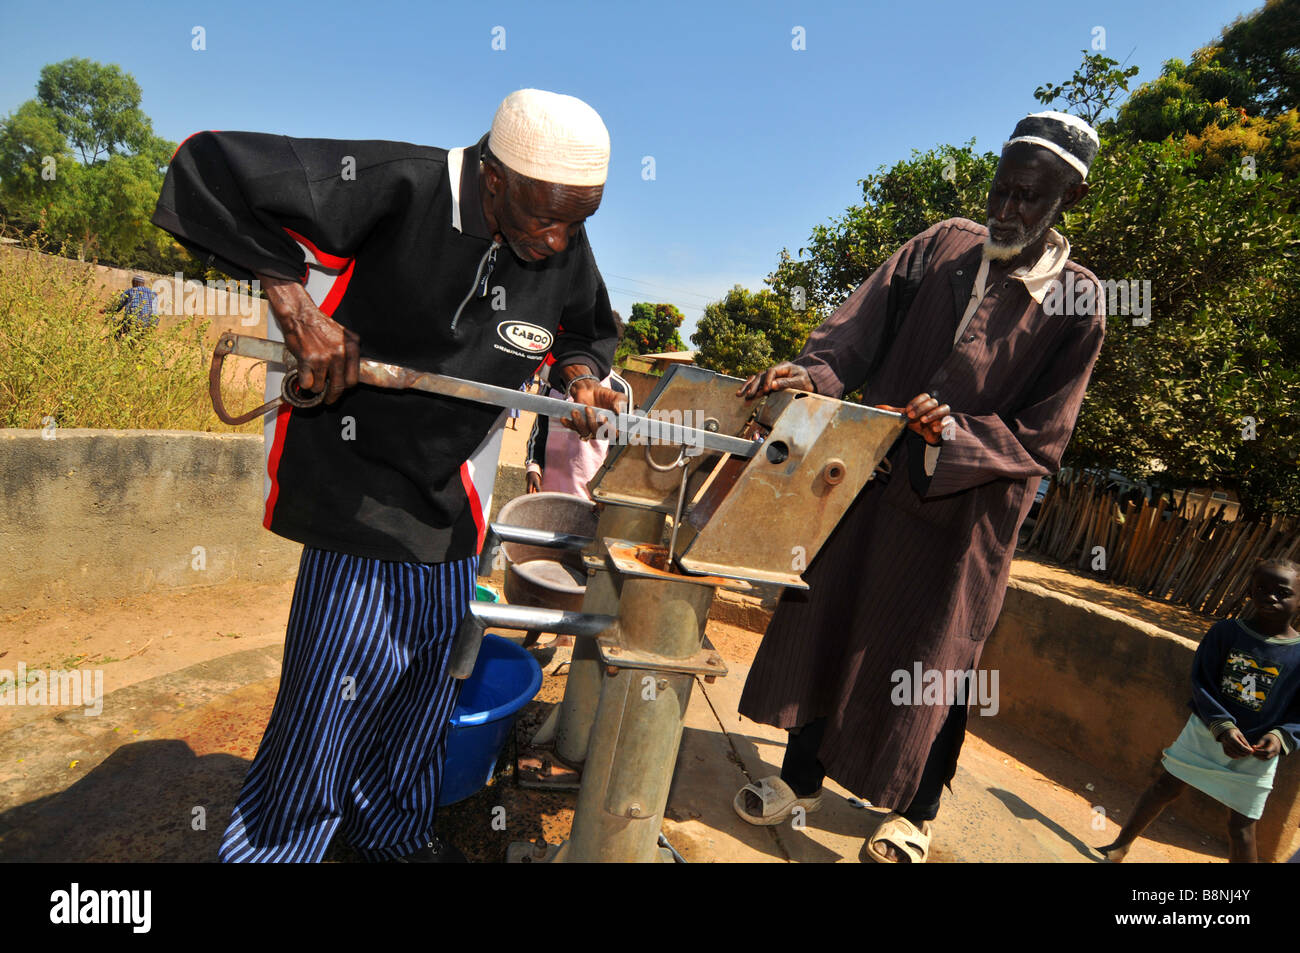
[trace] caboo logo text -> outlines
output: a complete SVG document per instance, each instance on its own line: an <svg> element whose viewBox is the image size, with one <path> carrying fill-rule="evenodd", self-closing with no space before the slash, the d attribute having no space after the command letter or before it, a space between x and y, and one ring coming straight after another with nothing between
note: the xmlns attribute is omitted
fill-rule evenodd
<svg viewBox="0 0 1300 953"><path fill-rule="evenodd" d="M553 340L552 334L543 327L519 321L507 321L498 325L497 331L502 340L514 347L527 351L537 353L543 353L549 349Z"/></svg>

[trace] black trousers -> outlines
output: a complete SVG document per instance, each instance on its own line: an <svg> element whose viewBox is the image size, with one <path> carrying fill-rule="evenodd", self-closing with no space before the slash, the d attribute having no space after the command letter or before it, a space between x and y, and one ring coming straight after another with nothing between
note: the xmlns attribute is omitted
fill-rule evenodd
<svg viewBox="0 0 1300 953"><path fill-rule="evenodd" d="M953 705L928 755L917 790L908 806L898 813L919 828L922 823L937 818L943 788L952 778L965 733L967 710L965 705ZM800 797L812 796L822 785L826 773L817 755L828 719L823 717L790 732L780 776Z"/></svg>

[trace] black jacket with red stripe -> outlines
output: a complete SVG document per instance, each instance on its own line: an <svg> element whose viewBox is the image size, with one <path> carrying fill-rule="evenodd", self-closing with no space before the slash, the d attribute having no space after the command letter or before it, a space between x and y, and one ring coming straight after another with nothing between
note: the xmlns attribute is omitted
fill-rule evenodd
<svg viewBox="0 0 1300 953"><path fill-rule="evenodd" d="M583 228L564 251L538 263L523 263L505 247L488 256L492 244L477 187L481 141L471 148L448 150L396 142L293 139L265 134L208 132L194 135L181 146L170 165L153 220L208 263L236 277L250 279L257 273L305 281L322 311L360 336L362 356L515 389L532 375L549 350L559 366L587 363L600 378L608 373L617 341L610 303ZM481 547L485 501L474 484L471 458L493 430L501 409L469 401L359 385L332 405L279 411L268 457L267 526L277 534L316 547L384 560L438 562L471 556Z"/></svg>

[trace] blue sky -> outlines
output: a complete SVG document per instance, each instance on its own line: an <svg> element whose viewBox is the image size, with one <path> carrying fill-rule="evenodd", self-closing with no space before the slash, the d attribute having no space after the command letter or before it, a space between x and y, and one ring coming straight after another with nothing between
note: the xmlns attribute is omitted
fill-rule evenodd
<svg viewBox="0 0 1300 953"><path fill-rule="evenodd" d="M1041 107L1031 95L1037 85L1071 76L1098 25L1104 28L1108 56L1140 66L1139 83L1156 75L1164 59L1187 56L1256 5L1229 0L1131 0L890 3L525 2L395 3L322 0L309 4L231 0L155 4L0 0L0 32L7 40L0 70L0 113L7 114L32 95L41 66L74 56L118 64L137 78L157 133L177 142L197 129L246 129L302 136L397 139L450 147L470 144L487 130L498 102L513 89L532 86L579 96L599 110L611 132L613 155L603 205L587 227L615 307L626 316L633 301L670 301L683 309L685 339L704 305L738 283L757 290L785 247L796 253L813 228L860 199L859 178L920 148L975 139L977 149L998 149L1019 116ZM195 26L203 27L206 50L191 48ZM493 50L493 29L504 26L505 50ZM803 27L806 49L792 49L794 27ZM654 157L655 179L641 177L645 156Z"/></svg>

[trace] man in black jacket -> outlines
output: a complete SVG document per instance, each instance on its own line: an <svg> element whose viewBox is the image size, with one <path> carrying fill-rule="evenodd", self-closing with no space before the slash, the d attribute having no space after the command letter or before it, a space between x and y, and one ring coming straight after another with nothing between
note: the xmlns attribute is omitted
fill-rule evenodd
<svg viewBox="0 0 1300 953"><path fill-rule="evenodd" d="M182 144L170 167L153 221L207 261L234 276L261 281L287 347L298 358L302 386L325 393L325 404L307 410L284 407L267 423L266 527L305 545L288 626L280 694L220 849L226 861L317 861L338 831L368 860L443 860L456 853L432 834L447 727L457 690L446 669L452 636L472 596L500 440L500 409L472 402L357 384L359 356L514 388L551 352L556 380L581 404L620 410L623 398L598 385L611 363L617 339L607 294L582 225L600 204L608 164L609 136L597 113L579 99L523 89L503 100L489 134L472 147L448 150L383 141L298 140L250 133L200 133ZM596 432L596 417L588 408L563 421L584 436Z"/></svg>

